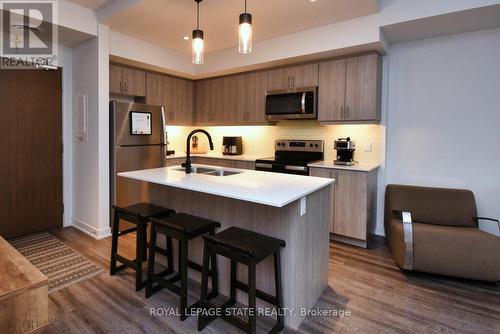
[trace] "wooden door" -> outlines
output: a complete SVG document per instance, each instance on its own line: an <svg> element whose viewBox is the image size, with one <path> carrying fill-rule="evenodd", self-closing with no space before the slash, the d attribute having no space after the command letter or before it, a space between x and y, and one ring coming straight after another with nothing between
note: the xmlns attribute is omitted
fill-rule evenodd
<svg viewBox="0 0 500 334"><path fill-rule="evenodd" d="M114 65L110 65L109 68L109 89L111 93L116 93L121 94L122 92L122 86L123 68L120 66Z"/></svg>
<svg viewBox="0 0 500 334"><path fill-rule="evenodd" d="M366 240L367 226L367 173L363 172L355 172L351 171L335 170L333 176L336 180L335 185L335 196L333 233L362 240Z"/></svg>
<svg viewBox="0 0 500 334"><path fill-rule="evenodd" d="M53 71L37 70L0 70L0 123L2 127L0 134L0 150L2 154L0 161L0 235L6 238L33 233L62 226L63 208L62 185L62 90L61 69Z"/></svg>
<svg viewBox="0 0 500 334"><path fill-rule="evenodd" d="M346 59L341 59L327 62L324 62L319 65L319 85L318 92L319 96L318 101L318 117L319 121L339 121L344 120L344 111L346 88Z"/></svg>
<svg viewBox="0 0 500 334"><path fill-rule="evenodd" d="M123 93L128 95L139 96L145 96L145 76L146 76L145 72L125 67L123 69Z"/></svg>
<svg viewBox="0 0 500 334"><path fill-rule="evenodd" d="M265 115L265 94L267 87L268 72L256 72L245 75L245 84L244 88L246 96L244 115L244 121L252 123L262 123L266 122Z"/></svg>
<svg viewBox="0 0 500 334"><path fill-rule="evenodd" d="M291 83L291 75L289 67L285 67L266 72L268 73L268 82L267 86L268 90L274 90L287 89L292 88Z"/></svg>
<svg viewBox="0 0 500 334"><path fill-rule="evenodd" d="M308 64L299 66L295 66L290 69L291 73L290 72L291 78L291 87L293 88L314 87L318 86L318 66L317 62L316 64Z"/></svg>
<svg viewBox="0 0 500 334"><path fill-rule="evenodd" d="M346 86L345 119L358 121L363 120L379 120L379 103L380 93L379 89L380 85L379 55L375 54L366 55L347 59L346 70Z"/></svg>

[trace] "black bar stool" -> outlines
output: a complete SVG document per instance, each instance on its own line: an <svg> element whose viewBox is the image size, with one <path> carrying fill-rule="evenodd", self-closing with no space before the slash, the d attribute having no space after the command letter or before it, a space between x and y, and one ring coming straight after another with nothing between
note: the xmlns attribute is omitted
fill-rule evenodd
<svg viewBox="0 0 500 334"><path fill-rule="evenodd" d="M150 244L147 271L146 298L149 298L152 294L165 288L180 296L180 304L181 322L187 318L187 279L188 267L201 272L202 266L188 259L188 241L205 234L214 235L216 228L220 227L220 223L202 218L182 213L178 213L174 215L158 218L151 218ZM167 242L173 238L178 240L178 273L167 279L165 277L170 274L174 273L173 268L171 247L168 247L169 251L167 269L159 273L154 273L155 255L157 251L156 241L158 232L167 236ZM207 266L207 280L210 271L212 286L211 294L206 298L211 299L218 295L218 289L216 255L211 257L211 265L209 269ZM189 307L189 309L196 307L199 303L197 302ZM174 284L180 280L180 286ZM154 282L158 286L153 286Z"/></svg>
<svg viewBox="0 0 500 334"><path fill-rule="evenodd" d="M230 299L222 305L221 317L230 323L248 333L256 333L256 298L261 299L277 307L277 323L269 333L277 333L284 328L284 320L282 314L283 303L280 255L280 249L286 245L285 241L236 227L231 227L213 236L204 236L205 242L201 289L200 306L205 309L213 309L218 307L208 301L207 297L208 275L208 259L216 254L224 256L231 260ZM275 284L276 296L272 296L262 291L256 289L256 265L269 256L274 255ZM248 293L248 308L254 312L248 316L248 323L233 315L227 314L224 310L236 304L236 288ZM248 285L237 280L237 263L242 263L248 265ZM198 319L198 331L204 329L216 316L209 317L200 315Z"/></svg>
<svg viewBox="0 0 500 334"><path fill-rule="evenodd" d="M175 213L174 210L164 208L147 203L139 203L130 206L124 207L113 206L114 211L112 231L111 263L110 266L110 275L113 275L117 272L128 267L136 271L136 291L139 291L146 284L142 280L142 263L147 257L147 225L151 217L167 216ZM136 239L136 257L133 261L118 254L118 241L119 237L135 231L137 232ZM120 219L136 225L134 227L121 231L119 229ZM123 264L117 267L117 261Z"/></svg>

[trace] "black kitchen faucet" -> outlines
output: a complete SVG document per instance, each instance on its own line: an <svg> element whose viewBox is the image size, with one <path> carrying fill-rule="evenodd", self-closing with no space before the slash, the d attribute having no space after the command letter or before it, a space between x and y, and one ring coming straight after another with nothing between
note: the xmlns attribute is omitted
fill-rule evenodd
<svg viewBox="0 0 500 334"><path fill-rule="evenodd" d="M190 144L192 136L196 133L200 132L205 134L208 138L209 142L210 150L214 150L214 147L212 139L210 135L206 130L200 129L195 129L189 134L187 138L186 149L186 162L181 165L181 166L185 168L186 175L191 173L191 169L190 148Z"/></svg>

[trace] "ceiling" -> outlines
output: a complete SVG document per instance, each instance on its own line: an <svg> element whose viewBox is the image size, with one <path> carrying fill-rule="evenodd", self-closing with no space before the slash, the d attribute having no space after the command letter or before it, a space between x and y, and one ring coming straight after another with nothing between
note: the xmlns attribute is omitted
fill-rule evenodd
<svg viewBox="0 0 500 334"><path fill-rule="evenodd" d="M114 0L68 0L71 2L87 8L94 9L94 10L104 6L112 2Z"/></svg>
<svg viewBox="0 0 500 334"><path fill-rule="evenodd" d="M253 15L254 41L263 40L349 19L372 14L379 11L378 0L317 0L313 2L309 0L248 0L248 11ZM185 53L191 53L190 41L183 40L183 36L190 36L192 31L195 27L195 2L188 0L141 0L115 14L104 19L104 23L110 26L112 30ZM243 10L243 0L205 0L200 4L201 16L200 29L205 31L205 51L209 52L236 46L238 42L237 32L238 16ZM102 6L108 0L70 0L91 8Z"/></svg>

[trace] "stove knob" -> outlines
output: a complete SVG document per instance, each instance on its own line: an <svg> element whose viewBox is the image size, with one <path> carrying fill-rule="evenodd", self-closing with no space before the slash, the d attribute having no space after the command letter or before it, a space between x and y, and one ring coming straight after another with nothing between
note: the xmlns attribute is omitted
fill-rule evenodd
<svg viewBox="0 0 500 334"><path fill-rule="evenodd" d="M309 146L312 147L313 147L313 146L312 142Z"/></svg>
<svg viewBox="0 0 500 334"><path fill-rule="evenodd" d="M319 145L317 144L315 144L315 147L319 147Z"/></svg>

